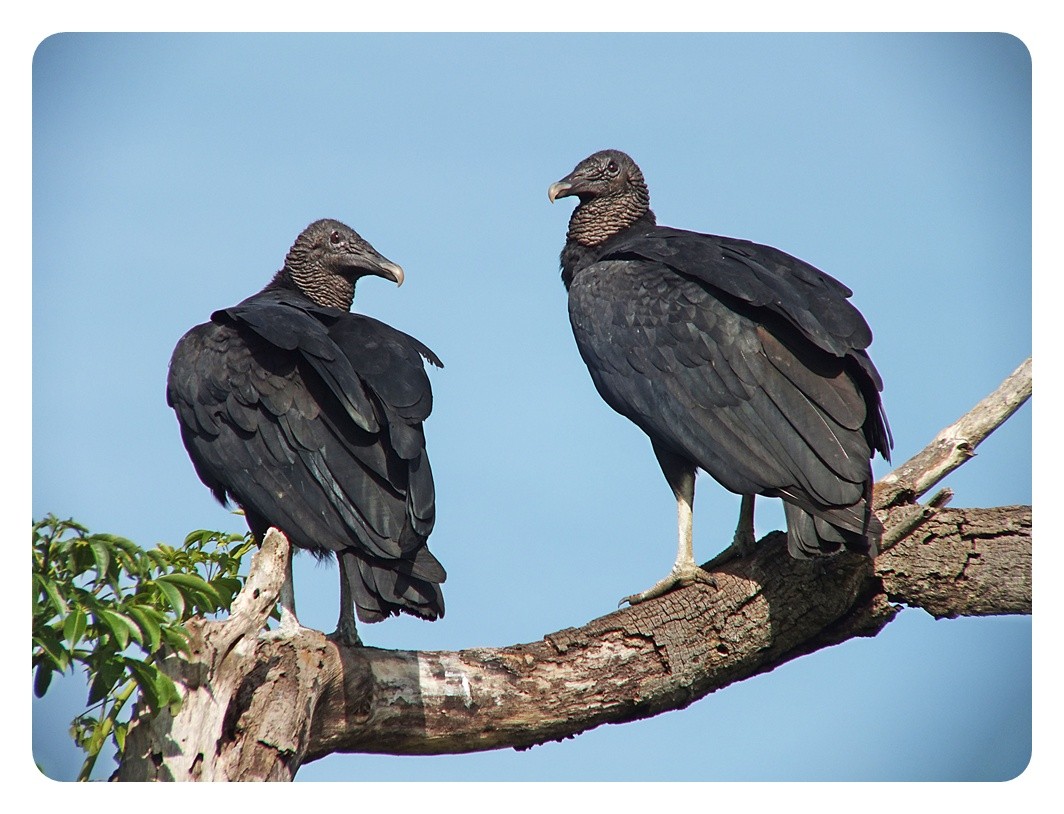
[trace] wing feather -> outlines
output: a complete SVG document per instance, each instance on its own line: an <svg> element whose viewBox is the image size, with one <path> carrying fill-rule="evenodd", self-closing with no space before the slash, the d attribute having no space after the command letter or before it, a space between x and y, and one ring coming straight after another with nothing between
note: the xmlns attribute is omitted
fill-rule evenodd
<svg viewBox="0 0 1064 814"><path fill-rule="evenodd" d="M178 343L171 364L166 397L178 416L182 435L199 476L221 500L231 499L243 507L256 534L275 524L297 545L321 556L331 551L353 554L361 565L349 574L360 618L372 622L403 609L431 619L442 614L442 596L436 583L445 580L445 572L425 546L435 518L435 496L422 425L431 410L431 390L422 359L440 362L424 345L376 320L318 307L289 292L266 292L216 314L211 322L193 329Z"/></svg>
<svg viewBox="0 0 1064 814"><path fill-rule="evenodd" d="M679 274L663 264L640 259L600 261L577 274L570 289L570 315L578 346L600 393L612 408L631 419L653 438L693 461L728 488L739 493L772 493L786 490L807 496L810 504L851 504L861 499L868 470L869 446L863 430L869 409L846 363L788 326L782 339L701 281ZM748 293L761 291L761 281L748 284ZM796 341L800 351L792 350L785 340Z"/></svg>

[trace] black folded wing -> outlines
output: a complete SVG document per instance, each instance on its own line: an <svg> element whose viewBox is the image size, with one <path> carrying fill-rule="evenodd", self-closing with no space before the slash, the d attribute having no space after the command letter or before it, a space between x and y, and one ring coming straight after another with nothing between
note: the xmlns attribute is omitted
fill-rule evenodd
<svg viewBox="0 0 1064 814"><path fill-rule="evenodd" d="M351 582L359 617L370 622L401 611L432 619L442 615L444 570L427 549L426 540L435 520L435 494L421 426L431 409L431 390L421 356L439 364L434 354L418 341L376 320L317 305L291 291L269 290L213 315L211 322L193 329L179 343L171 362L167 400L177 411L183 439L199 476L222 502L231 499L243 508L253 532L261 537L269 526L277 526L297 546L323 556L332 551L358 564Z"/></svg>
<svg viewBox="0 0 1064 814"><path fill-rule="evenodd" d="M872 336L862 316L848 301L851 292L838 281L781 251L747 242L658 227L642 233L627 233L607 243L597 260L577 273L570 288L570 315L579 348L600 394L613 408L639 425L654 441L693 461L734 493L776 495L831 525L828 544L806 541L817 549L845 543L861 549L870 522L867 504L871 480L869 460L874 449L889 453L890 437L879 396L881 381L865 351Z"/></svg>

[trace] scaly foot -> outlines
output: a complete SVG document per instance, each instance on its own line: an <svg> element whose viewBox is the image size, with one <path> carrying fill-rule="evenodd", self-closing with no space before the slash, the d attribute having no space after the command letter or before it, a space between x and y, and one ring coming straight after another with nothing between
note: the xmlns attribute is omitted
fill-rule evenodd
<svg viewBox="0 0 1064 814"><path fill-rule="evenodd" d="M657 598L675 589L696 583L701 583L716 587L716 582L706 571L693 563L688 564L676 563L667 576L643 592L625 597L620 601L619 606L626 602L630 605L635 605L650 599Z"/></svg>
<svg viewBox="0 0 1064 814"><path fill-rule="evenodd" d="M704 564L703 568L708 571L714 570L722 564L748 556L754 552L756 544L752 527L746 527L741 522L735 533L731 544L708 562Z"/></svg>
<svg viewBox="0 0 1064 814"><path fill-rule="evenodd" d="M337 629L326 636L327 639L340 645L344 645L350 647L362 647L363 645L353 623L349 626L345 625L341 622Z"/></svg>

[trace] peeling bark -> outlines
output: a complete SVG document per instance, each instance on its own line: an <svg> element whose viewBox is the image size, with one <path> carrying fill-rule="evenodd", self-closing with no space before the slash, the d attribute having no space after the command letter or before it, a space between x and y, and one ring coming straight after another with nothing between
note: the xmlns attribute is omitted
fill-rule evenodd
<svg viewBox="0 0 1064 814"><path fill-rule="evenodd" d="M263 631L275 605L285 573L289 544L283 535L271 529L253 560L247 582L233 604L229 619L220 622L195 619L188 623L190 650L187 656L171 654L161 667L182 689L183 705L175 717L166 710L149 716L139 704L130 728L123 759L114 777L119 780L291 780L304 760L317 696L337 675L335 651L319 632L305 629L283 637Z"/></svg>
<svg viewBox="0 0 1064 814"><path fill-rule="evenodd" d="M912 502L969 456L972 449L1030 396L1029 359L998 391L937 437L926 449L876 485L876 507L886 530L881 554L874 560L846 553L825 561L799 561L786 556L786 534L773 531L746 557L713 570L716 587L696 584L525 644L454 651L403 651L339 646L317 631L302 629L287 637L262 632L282 581L289 543L279 531L269 531L228 621L192 623L192 654L168 659L164 667L183 690L185 704L177 716L137 714L117 777L124 780L291 780L302 763L333 753L444 754L533 745L573 736L601 724L630 721L685 707L711 692L817 650L857 636L875 636L907 604L941 617L1031 612L1031 508L947 509L943 494L922 505Z"/></svg>
<svg viewBox="0 0 1064 814"><path fill-rule="evenodd" d="M986 509L944 510L937 512L903 541L877 558L875 569L890 600L920 607L937 618L999 614L1030 614L1032 610L1031 537L1031 507L1015 506Z"/></svg>

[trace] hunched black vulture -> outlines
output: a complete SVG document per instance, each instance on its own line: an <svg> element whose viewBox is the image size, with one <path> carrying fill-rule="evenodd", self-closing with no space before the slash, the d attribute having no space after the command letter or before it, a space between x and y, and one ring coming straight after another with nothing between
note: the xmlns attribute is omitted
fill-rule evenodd
<svg viewBox="0 0 1064 814"><path fill-rule="evenodd" d="M790 554L799 559L830 554L845 548L874 556L883 528L871 511L872 477L870 459L876 450L889 460L892 439L880 398L882 381L866 352L873 336L863 317L847 300L853 292L828 275L780 250L748 241L657 226L641 170L627 154L608 149L591 155L547 191L550 199L577 196L561 257L562 279L568 291L569 314L578 349L603 400L646 432L678 504L679 552L670 574L649 589L621 600L633 604L695 581L711 581L694 562L691 536L695 475L699 467L744 500L732 545L716 562L751 550L755 494L783 498Z"/></svg>
<svg viewBox="0 0 1064 814"><path fill-rule="evenodd" d="M352 602L360 620L372 623L401 612L433 621L445 613L441 588L446 572L426 546L435 518L434 484L425 446L423 423L431 411L432 394L422 358L442 368L438 357L420 341L370 317L350 313L357 280L371 274L403 284L404 270L381 255L349 226L326 218L310 224L297 238L280 269L265 288L237 305L211 314L211 321L193 328L177 344L169 366L167 401L177 414L181 435L198 475L223 505L231 500L242 508L251 531L260 540L271 525L284 533L293 545L323 559L333 552L339 561L341 608L336 636L350 644L358 643ZM282 625L296 624L290 581L282 597Z"/></svg>

